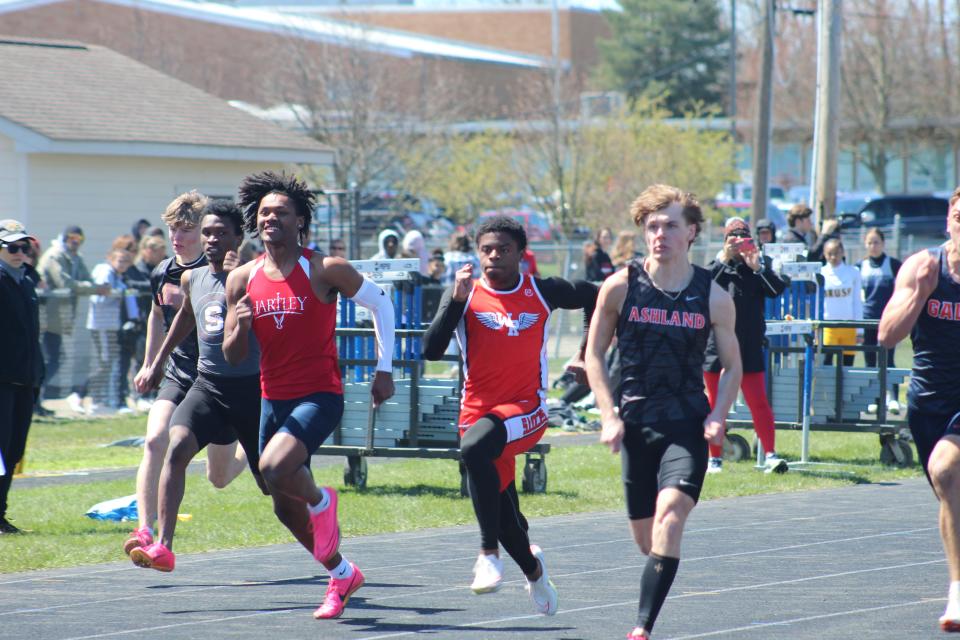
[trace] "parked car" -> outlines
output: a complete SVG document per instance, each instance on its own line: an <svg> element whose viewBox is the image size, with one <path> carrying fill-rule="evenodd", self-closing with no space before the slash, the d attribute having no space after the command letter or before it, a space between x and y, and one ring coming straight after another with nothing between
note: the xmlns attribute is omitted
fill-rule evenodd
<svg viewBox="0 0 960 640"><path fill-rule="evenodd" d="M753 207L752 202L743 200L716 200L715 205L716 209L722 213L725 218L736 216L742 217L753 225L756 221L751 219L752 217ZM771 202L768 202L765 218L771 221L781 230L787 228L787 223L785 214L778 206Z"/></svg>
<svg viewBox="0 0 960 640"><path fill-rule="evenodd" d="M557 235L548 218L541 212L526 208L520 209L504 209L485 211L480 214L480 222L484 218L500 215L510 216L522 224L527 232L529 242L548 242L554 240Z"/></svg>
<svg viewBox="0 0 960 640"><path fill-rule="evenodd" d="M893 227L895 215L899 214L901 222L900 234L944 238L946 228L946 217L949 207L948 199L929 195L901 194L899 195L889 195L871 200L864 205L859 212L860 224L864 226Z"/></svg>

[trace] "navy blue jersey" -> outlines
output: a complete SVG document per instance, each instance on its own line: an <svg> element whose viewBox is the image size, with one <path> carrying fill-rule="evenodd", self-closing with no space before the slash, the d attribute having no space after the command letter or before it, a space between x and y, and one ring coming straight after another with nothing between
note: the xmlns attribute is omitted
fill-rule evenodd
<svg viewBox="0 0 960 640"><path fill-rule="evenodd" d="M679 292L663 292L655 286L640 261L634 259L628 263L628 288L617 326L618 346L621 358L621 381L617 391L621 418L625 424L654 427L663 423L705 418L710 409L704 390L702 367L705 359L705 351L711 328L709 300L712 282L710 271L694 265L694 275L687 287Z"/></svg>
<svg viewBox="0 0 960 640"><path fill-rule="evenodd" d="M901 264L898 260L891 258L884 253L878 258L867 257L859 264L863 293L863 319L880 319L883 311L892 296L894 290L895 280Z"/></svg>
<svg viewBox="0 0 960 640"><path fill-rule="evenodd" d="M189 264L181 265L173 257L165 259L154 268L150 278L155 304L159 306L163 314L165 331L169 331L173 320L182 305L183 295L180 285L183 271L207 265L207 259L202 253L199 258ZM173 350L166 364L166 373L190 385L197 375L198 348L196 329Z"/></svg>
<svg viewBox="0 0 960 640"><path fill-rule="evenodd" d="M960 382L960 285L950 275L944 246L929 250L930 254L938 258L940 266L938 283L933 293L929 296L911 333L914 352L914 362L908 396L909 408L927 413L945 415L960 412L960 392L957 387Z"/></svg>

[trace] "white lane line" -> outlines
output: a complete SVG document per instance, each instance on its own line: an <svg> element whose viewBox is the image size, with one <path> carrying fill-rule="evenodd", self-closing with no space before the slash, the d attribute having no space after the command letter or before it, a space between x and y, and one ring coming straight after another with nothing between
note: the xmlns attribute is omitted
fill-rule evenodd
<svg viewBox="0 0 960 640"><path fill-rule="evenodd" d="M867 514L875 515L879 512L895 510L899 512L930 505L927 500L921 503L872 508L856 511L839 511L835 513L822 513L812 516L795 516L784 518L711 527L689 529L684 532L685 536L718 531L746 529L776 524L822 520L837 517L846 517ZM191 558L185 558L177 563L181 566L189 566L207 562L225 561L247 558L253 553L258 557L271 555L294 554L302 555L306 552L298 545L285 544L282 548L254 547L233 554L219 553L200 554ZM0 582L0 587L31 582L47 582L129 571L133 568L128 565L95 570L24 578ZM434 532L428 534L413 532L397 534L398 538L389 540L391 545L409 539L415 541L452 536L463 537L463 530ZM556 547L552 549L568 549L626 542L632 542L632 538L619 538L611 540L597 541ZM383 545L382 533L376 536L350 539L350 546ZM381 568L403 568L425 564L436 564L448 561L461 561L462 558L447 558L440 560L389 566ZM584 520L594 520L597 514L583 514L584 518L578 518L577 522ZM614 514L618 518L625 518L625 514ZM547 523L551 526L557 523Z"/></svg>
<svg viewBox="0 0 960 640"><path fill-rule="evenodd" d="M946 562L943 560L894 565L801 578L741 586L669 596L667 600L683 599L741 591L751 590L818 580L822 580L878 571L896 570ZM421 631L408 631L362 637L358 640L378 640L422 634L432 634L442 631L496 624L543 618L540 614L529 614L440 627L434 627ZM636 607L636 599L557 611L558 616L625 606ZM937 601L933 599L919 602ZM767 623L772 625L785 623ZM899 605L889 605L890 608Z"/></svg>
<svg viewBox="0 0 960 640"><path fill-rule="evenodd" d="M796 618L780 621L761 622L743 626L723 629L702 633L677 636L667 640L689 640L728 634L757 629L762 629L773 626L783 626L818 620L894 609L899 608L928 604L932 602L944 602L947 598L931 598L902 603L856 609Z"/></svg>
<svg viewBox="0 0 960 640"><path fill-rule="evenodd" d="M818 541L784 546L688 558L683 559L684 563L772 553L832 544L836 544L933 531L936 527L921 528ZM0 612L0 617L25 613L36 613L67 608L82 607L142 598L142 594L93 601L86 601L41 607ZM624 565L563 574L554 574L558 578L642 568L645 564ZM163 596L173 596L248 584L244 582L236 582L208 587L188 588L178 591L152 595L151 600ZM418 597L424 592L420 591L373 599L378 601L387 598ZM394 565L370 568L369 573L392 569ZM292 577L283 580L308 579L314 575ZM434 563L448 562L451 560L434 561ZM472 557L461 558L461 561L470 560ZM451 587L451 591L462 587ZM405 567L411 565L399 565ZM427 563L417 563L422 565Z"/></svg>

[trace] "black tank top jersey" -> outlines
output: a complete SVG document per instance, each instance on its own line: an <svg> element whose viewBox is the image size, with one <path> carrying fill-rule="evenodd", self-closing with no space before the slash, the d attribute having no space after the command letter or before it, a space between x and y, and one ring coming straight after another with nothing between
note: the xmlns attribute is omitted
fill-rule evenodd
<svg viewBox="0 0 960 640"><path fill-rule="evenodd" d="M185 265L179 265L173 257L164 260L156 266L151 274L151 283L155 303L162 309L165 331L169 331L172 322L182 303L183 295L180 286L182 273L190 269L205 266L207 262L206 257L202 254L197 260ZM188 384L197 377L197 362L199 358L196 329L172 351L166 366L167 373Z"/></svg>
<svg viewBox="0 0 960 640"><path fill-rule="evenodd" d="M620 384L617 390L621 418L625 424L652 427L668 422L702 420L709 412L709 406L704 390L702 368L711 327L709 299L712 281L709 270L694 266L694 275L687 287L676 295L676 299L655 287L640 261L634 260L629 263L628 288L618 323L617 332L622 371Z"/></svg>
<svg viewBox="0 0 960 640"><path fill-rule="evenodd" d="M914 352L914 361L908 395L909 409L942 415L952 415L960 411L960 310L960 285L950 276L945 245L928 251L937 258L940 264L938 284L927 300L911 333Z"/></svg>

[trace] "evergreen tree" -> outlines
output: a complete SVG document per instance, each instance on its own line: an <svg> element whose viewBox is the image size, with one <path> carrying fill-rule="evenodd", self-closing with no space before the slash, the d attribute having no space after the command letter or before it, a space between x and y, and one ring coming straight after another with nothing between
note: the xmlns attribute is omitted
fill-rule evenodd
<svg viewBox="0 0 960 640"><path fill-rule="evenodd" d="M729 32L721 24L718 0L620 0L622 11L605 11L613 38L599 42L602 62L599 69L600 81L607 89L623 91L632 101L642 97L657 100L672 114L678 116L701 107L721 107L726 93L722 80L726 74Z"/></svg>

